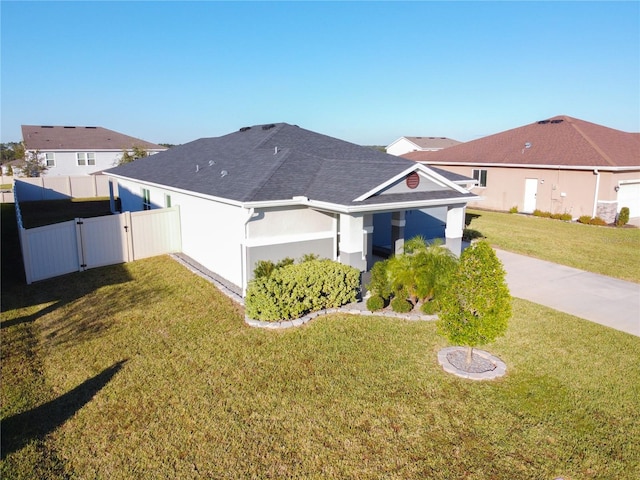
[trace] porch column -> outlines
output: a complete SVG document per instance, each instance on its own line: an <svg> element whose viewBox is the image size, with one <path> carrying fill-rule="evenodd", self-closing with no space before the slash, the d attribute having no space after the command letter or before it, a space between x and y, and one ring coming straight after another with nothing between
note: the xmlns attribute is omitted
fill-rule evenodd
<svg viewBox="0 0 640 480"><path fill-rule="evenodd" d="M340 214L340 240L339 245L340 259L340 263L352 266L359 269L361 271L365 271L367 267L365 244L364 218L360 215L356 215Z"/></svg>
<svg viewBox="0 0 640 480"><path fill-rule="evenodd" d="M392 254L397 255L404 253L404 231L406 223L405 216L405 210L392 212L391 227L391 244Z"/></svg>
<svg viewBox="0 0 640 480"><path fill-rule="evenodd" d="M447 219L445 233L446 247L457 256L460 256L462 249L462 239L465 220L465 213L466 205L449 205L447 211Z"/></svg>
<svg viewBox="0 0 640 480"><path fill-rule="evenodd" d="M366 271L370 270L373 266L373 234L374 230L373 221L373 214L368 214L363 216L364 251L366 258Z"/></svg>

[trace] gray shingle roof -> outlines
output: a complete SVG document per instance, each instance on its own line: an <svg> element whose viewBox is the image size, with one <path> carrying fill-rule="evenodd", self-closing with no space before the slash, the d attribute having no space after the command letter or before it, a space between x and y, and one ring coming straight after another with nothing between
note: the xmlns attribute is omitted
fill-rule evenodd
<svg viewBox="0 0 640 480"><path fill-rule="evenodd" d="M216 138L203 138L107 171L120 176L241 202L255 202L291 199L296 196L303 196L316 201L347 205L359 204L355 199L408 169L416 166L415 162L284 123L265 125L258 125ZM461 176L438 170L440 174L453 181L459 180ZM452 190L451 197L459 198L466 195ZM376 197L378 202L390 202L391 198Z"/></svg>

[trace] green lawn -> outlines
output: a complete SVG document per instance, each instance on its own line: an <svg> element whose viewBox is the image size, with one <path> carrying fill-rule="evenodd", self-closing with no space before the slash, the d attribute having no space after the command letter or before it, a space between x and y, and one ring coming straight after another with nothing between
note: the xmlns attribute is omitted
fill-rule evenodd
<svg viewBox="0 0 640 480"><path fill-rule="evenodd" d="M492 382L474 382L445 374L437 363L436 352L448 343L436 334L434 322L411 322L388 318L335 315L318 318L303 327L282 331L252 329L244 323L242 310L213 287L166 256L77 273L25 286L21 270L12 205L2 205L2 336L1 363L2 445L1 478L13 479L248 478L466 479L631 479L640 478L640 338L572 317L516 298L508 334L485 348L508 363L507 376ZM600 258L615 259L637 238L635 229L606 229L490 212L469 212L476 216L470 226L486 235L493 244L516 252L526 242L503 243L518 238L536 239L540 225L548 226L549 236L588 237L593 231L632 236L587 241L586 248L597 242ZM615 238L626 246L614 249ZM566 245L558 237L553 245Z"/></svg>
<svg viewBox="0 0 640 480"><path fill-rule="evenodd" d="M560 476L566 479L631 479L640 477L640 365L640 338L515 299L514 316L507 335L486 348L508 363L507 375L497 381L477 383L445 374L437 363L436 352L448 343L435 333L435 323L343 315L323 316L300 328L283 331L254 329L244 325L242 311L213 287L166 256L79 273L26 286L10 285L3 291L2 336L2 478L233 478L548 479Z"/></svg>
<svg viewBox="0 0 640 480"><path fill-rule="evenodd" d="M494 247L613 277L640 283L640 229L631 227L619 228L594 226L530 216L468 209L467 214L468 228L484 236Z"/></svg>

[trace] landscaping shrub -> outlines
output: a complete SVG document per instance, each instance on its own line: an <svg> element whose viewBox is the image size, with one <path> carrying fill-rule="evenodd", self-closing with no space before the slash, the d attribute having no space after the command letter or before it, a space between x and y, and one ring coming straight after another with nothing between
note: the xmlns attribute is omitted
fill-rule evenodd
<svg viewBox="0 0 640 480"><path fill-rule="evenodd" d="M584 224L590 224L592 217L591 217L587 215L583 215L578 218L578 222Z"/></svg>
<svg viewBox="0 0 640 480"><path fill-rule="evenodd" d="M374 311L382 310L384 308L385 304L385 300L379 295L372 295L367 301L366 305L368 310L373 312Z"/></svg>
<svg viewBox="0 0 640 480"><path fill-rule="evenodd" d="M560 220L567 221L572 221L572 217L573 218L571 214L567 212L564 213L560 215Z"/></svg>
<svg viewBox="0 0 640 480"><path fill-rule="evenodd" d="M392 294L391 284L387 270L389 259L384 261L380 261L375 263L371 270L371 278L369 283L366 288L374 294L379 296L386 300L390 298Z"/></svg>
<svg viewBox="0 0 640 480"><path fill-rule="evenodd" d="M598 217L593 217L592 219L591 217L589 224L591 225L606 226L607 224L602 218Z"/></svg>
<svg viewBox="0 0 640 480"><path fill-rule="evenodd" d="M432 300L424 302L421 307L420 309L424 314L429 315L433 315L439 312L440 311L440 307L439 303L436 299L432 299Z"/></svg>
<svg viewBox="0 0 640 480"><path fill-rule="evenodd" d="M630 212L628 207L622 207L618 215L618 217L616 221L616 225L619 226L623 226L627 224L629 220L629 218Z"/></svg>
<svg viewBox="0 0 640 480"><path fill-rule="evenodd" d="M269 260L260 260L256 262L256 266L253 273L255 279L260 278L267 278L277 269L294 263L294 259L287 257L276 263Z"/></svg>
<svg viewBox="0 0 640 480"><path fill-rule="evenodd" d="M513 213L518 213L518 207L516 206L514 206L510 208L509 213L515 214Z"/></svg>
<svg viewBox="0 0 640 480"><path fill-rule="evenodd" d="M397 295L391 300L390 304L393 311L399 313L406 313L410 312L413 308L413 304L401 295Z"/></svg>
<svg viewBox="0 0 640 480"><path fill-rule="evenodd" d="M355 301L360 282L360 273L358 269L329 260L312 260L299 264L290 264L273 270L268 278L264 276L256 278L249 283L245 300L245 306L246 314L253 319L269 321L275 321L298 318L310 312L321 310L325 308L334 308Z"/></svg>
<svg viewBox="0 0 640 480"><path fill-rule="evenodd" d="M551 212L544 211L537 209L535 211L534 209L533 215L536 216L545 218L549 218L552 216L551 213Z"/></svg>

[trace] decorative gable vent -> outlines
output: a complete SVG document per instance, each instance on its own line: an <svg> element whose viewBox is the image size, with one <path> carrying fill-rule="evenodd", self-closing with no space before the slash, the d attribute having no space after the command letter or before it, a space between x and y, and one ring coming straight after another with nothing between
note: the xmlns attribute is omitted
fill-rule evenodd
<svg viewBox="0 0 640 480"><path fill-rule="evenodd" d="M408 188L413 189L417 188L420 182L420 176L415 172L413 172L406 176L406 184Z"/></svg>

